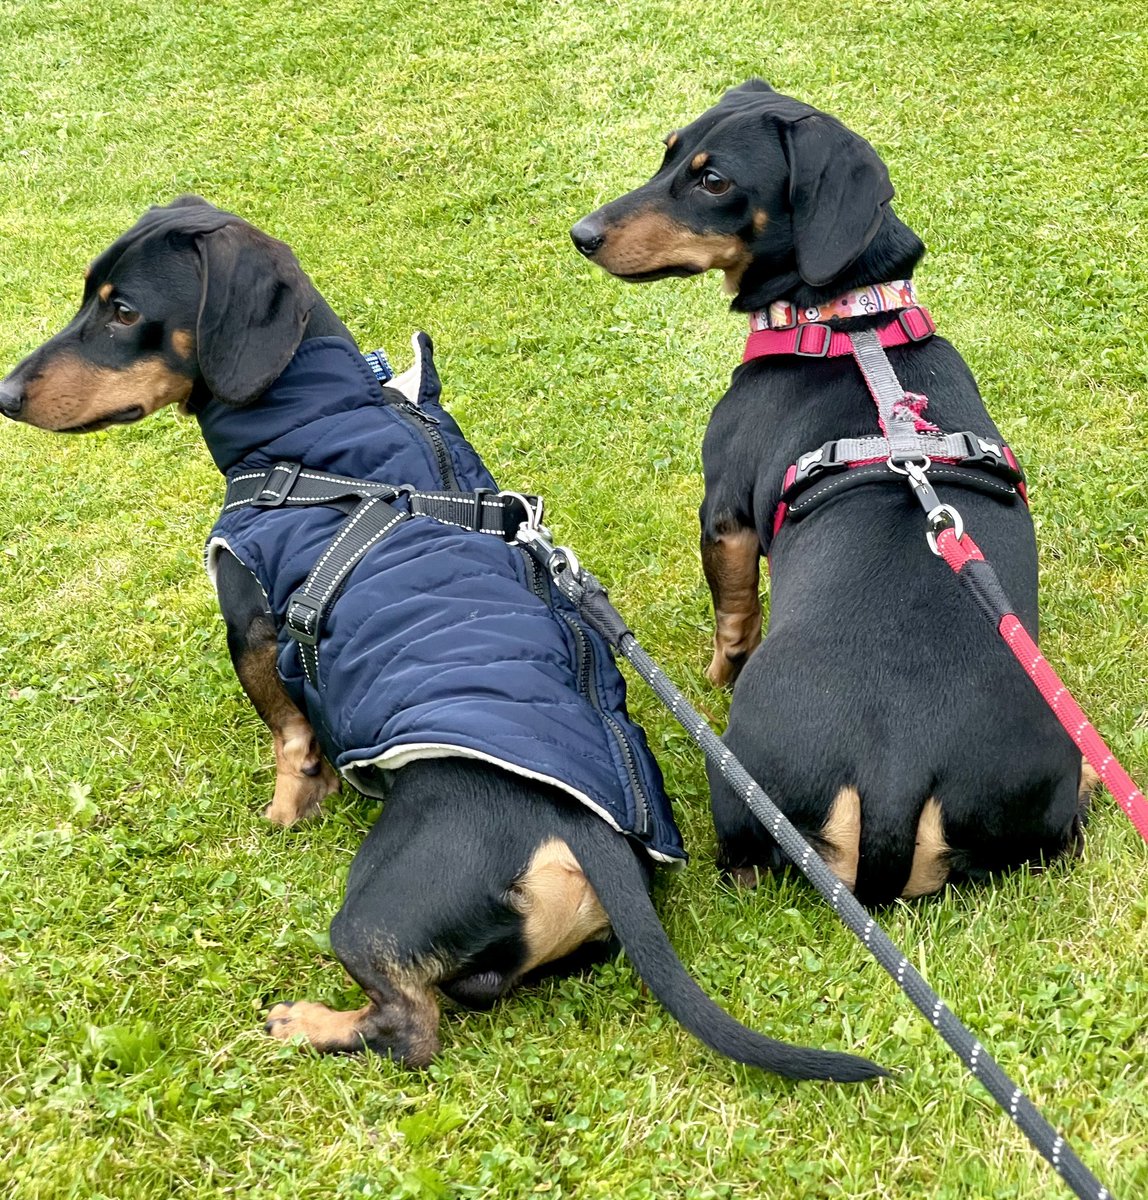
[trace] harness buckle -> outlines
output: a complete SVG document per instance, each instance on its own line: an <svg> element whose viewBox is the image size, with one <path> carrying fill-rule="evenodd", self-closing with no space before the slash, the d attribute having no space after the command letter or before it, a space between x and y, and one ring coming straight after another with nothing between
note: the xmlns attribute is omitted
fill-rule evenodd
<svg viewBox="0 0 1148 1200"><path fill-rule="evenodd" d="M792 470L792 477L787 479L786 492L823 474L845 470L849 465L848 459L840 457L838 451L841 440L833 440L825 443L816 450L800 455L794 464Z"/></svg>
<svg viewBox="0 0 1148 1200"><path fill-rule="evenodd" d="M288 603L285 623L290 636L302 645L313 647L318 643L319 623L322 612L321 608L300 594L301 589L292 595Z"/></svg>
<svg viewBox="0 0 1148 1200"><path fill-rule="evenodd" d="M1010 461L1008 448L1000 438L983 437L970 431L962 431L958 435L966 446L961 465L985 468L1008 479L1014 483L1023 481L1023 474L1015 464L1015 459Z"/></svg>
<svg viewBox="0 0 1148 1200"><path fill-rule="evenodd" d="M817 323L807 323L797 326L797 332L792 353L798 356L813 358L824 358L828 356L832 338L832 330L828 325ZM820 334L822 340L815 346L806 347L806 337L811 334Z"/></svg>
<svg viewBox="0 0 1148 1200"><path fill-rule="evenodd" d="M919 305L899 311L897 315L897 321L907 338L914 343L925 340L933 335L936 330L936 325L928 311Z"/></svg>
<svg viewBox="0 0 1148 1200"><path fill-rule="evenodd" d="M251 506L259 508L274 508L283 506L289 497L302 468L303 463L282 461L273 465L268 471L258 491L250 502Z"/></svg>

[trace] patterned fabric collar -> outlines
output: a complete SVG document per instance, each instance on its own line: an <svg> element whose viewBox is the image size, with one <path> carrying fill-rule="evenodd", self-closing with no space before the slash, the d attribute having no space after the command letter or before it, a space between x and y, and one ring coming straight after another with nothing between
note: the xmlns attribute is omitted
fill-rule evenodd
<svg viewBox="0 0 1148 1200"><path fill-rule="evenodd" d="M800 325L827 321L831 319L871 315L876 313L914 307L918 303L912 281L907 279L877 284L846 293L820 306L797 307L789 301L779 300L771 304L768 310L750 313L750 331L788 329Z"/></svg>

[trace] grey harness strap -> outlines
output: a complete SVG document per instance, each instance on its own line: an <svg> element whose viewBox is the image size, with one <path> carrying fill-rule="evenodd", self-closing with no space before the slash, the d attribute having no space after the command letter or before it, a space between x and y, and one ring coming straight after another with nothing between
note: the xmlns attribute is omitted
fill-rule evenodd
<svg viewBox="0 0 1148 1200"><path fill-rule="evenodd" d="M888 456L895 461L919 460L924 452L922 447L923 437L917 432L913 418L904 416L898 409L905 397L905 392L874 330L865 330L849 334L855 359L864 377L878 409L879 422L888 440Z"/></svg>

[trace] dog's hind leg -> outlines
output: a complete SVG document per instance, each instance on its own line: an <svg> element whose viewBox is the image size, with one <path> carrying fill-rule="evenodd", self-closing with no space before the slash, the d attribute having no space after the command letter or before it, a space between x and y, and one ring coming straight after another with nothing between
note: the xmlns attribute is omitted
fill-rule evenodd
<svg viewBox="0 0 1148 1200"><path fill-rule="evenodd" d="M256 578L231 554L225 551L218 557L216 583L221 610L226 621L229 652L237 675L250 701L273 734L276 766L275 795L263 815L273 823L285 826L318 812L323 799L339 790L339 778L323 757L311 725L289 697L276 671L277 643L275 627Z"/></svg>
<svg viewBox="0 0 1148 1200"><path fill-rule="evenodd" d="M390 979L373 969L363 981L370 1002L358 1010L340 1011L319 1003L305 1001L277 1003L268 1013L264 1028L274 1038L285 1042L301 1035L316 1050L323 1053L357 1053L368 1049L414 1068L426 1066L438 1051L440 1044L437 1031L440 1018L439 1006L431 987L423 981L398 970Z"/></svg>

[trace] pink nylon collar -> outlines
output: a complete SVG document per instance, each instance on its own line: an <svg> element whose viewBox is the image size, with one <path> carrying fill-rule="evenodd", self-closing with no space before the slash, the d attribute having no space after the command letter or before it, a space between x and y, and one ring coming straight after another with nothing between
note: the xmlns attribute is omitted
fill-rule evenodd
<svg viewBox="0 0 1148 1200"><path fill-rule="evenodd" d="M910 279L891 281L848 292L819 306L798 307L788 300L774 301L767 310L755 312L750 315L750 330L786 330L802 324L825 322L831 319L873 315L880 312L901 310L917 306L915 287Z"/></svg>
<svg viewBox="0 0 1148 1200"><path fill-rule="evenodd" d="M852 354L853 349L849 334L834 330L827 324L808 322L783 330L751 327L743 358L743 363L759 357L778 355L792 355L809 358L837 357ZM890 322L877 330L878 341L886 348L922 341L934 334L936 326L928 311L919 305L894 313Z"/></svg>

